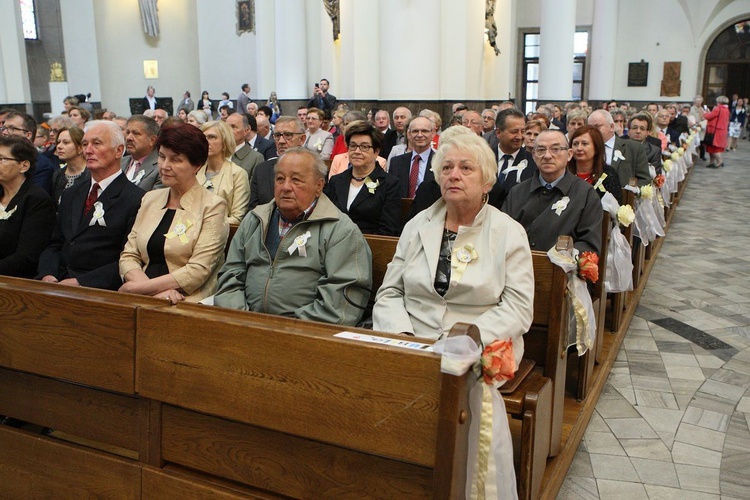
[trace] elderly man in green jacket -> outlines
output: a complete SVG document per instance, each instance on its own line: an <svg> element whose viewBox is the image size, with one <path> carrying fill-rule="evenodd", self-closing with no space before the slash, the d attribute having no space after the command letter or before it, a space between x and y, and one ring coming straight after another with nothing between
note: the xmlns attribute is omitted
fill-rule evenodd
<svg viewBox="0 0 750 500"><path fill-rule="evenodd" d="M257 207L243 220L232 240L225 265L220 272L218 289L213 302L218 306L274 314L335 324L354 325L361 319L363 310L349 303L345 297L362 307L367 304L372 280L371 251L359 229L346 215L340 212L322 192L325 181L326 167L317 154L304 148L295 148L287 151L275 166L274 201Z"/></svg>

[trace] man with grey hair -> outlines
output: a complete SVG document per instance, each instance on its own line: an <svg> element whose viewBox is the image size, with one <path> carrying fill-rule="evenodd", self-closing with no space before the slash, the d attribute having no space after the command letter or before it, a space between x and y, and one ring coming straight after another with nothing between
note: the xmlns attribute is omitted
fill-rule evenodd
<svg viewBox="0 0 750 500"><path fill-rule="evenodd" d="M287 150L303 146L306 139L306 133L305 128L301 121L295 117L289 116L282 116L277 119L273 136L278 156L258 165L254 170L251 177L250 198L249 206L250 211L258 205L266 204L274 199L274 168L279 159L283 157Z"/></svg>
<svg viewBox="0 0 750 500"><path fill-rule="evenodd" d="M75 184L63 192L58 218L49 247L41 254L37 277L47 282L116 290L122 285L118 265L120 255L136 217L144 191L129 181L121 169L121 158L125 148L125 140L119 126L111 121L98 120L87 123L82 143L86 160L86 167L91 175L90 182Z"/></svg>
<svg viewBox="0 0 750 500"><path fill-rule="evenodd" d="M145 191L162 188L163 186L158 168L158 152L154 147L161 127L156 120L142 115L133 115L127 120L125 128L125 151L127 155L122 157L121 166L128 180Z"/></svg>
<svg viewBox="0 0 750 500"><path fill-rule="evenodd" d="M214 298L214 305L225 307L343 325L356 325L362 315L362 309L367 303L372 279L371 252L363 236L355 224L334 205L322 192L325 183L326 167L317 154L303 147L286 149L274 169L274 197L271 202L255 207L242 222L232 240L225 264L219 274L218 290ZM286 121L281 123L284 130L294 122Z"/></svg>
<svg viewBox="0 0 750 500"><path fill-rule="evenodd" d="M605 163L610 166L617 172L622 186L627 186L631 177L637 177L639 186L652 182L648 165L646 149L644 145L638 142L624 139L616 135L614 120L608 111L599 109L594 111L589 115L588 124L597 127L601 133L605 146Z"/></svg>
<svg viewBox="0 0 750 500"><path fill-rule="evenodd" d="M486 108L481 112L483 137L487 140L494 131L495 127L496 111L491 108Z"/></svg>
<svg viewBox="0 0 750 500"><path fill-rule="evenodd" d="M407 107L397 107L393 113L393 123L394 129L390 130L385 133L383 151L379 154L384 158L388 158L391 150L395 145L402 144L406 144L406 126L412 116L412 112Z"/></svg>

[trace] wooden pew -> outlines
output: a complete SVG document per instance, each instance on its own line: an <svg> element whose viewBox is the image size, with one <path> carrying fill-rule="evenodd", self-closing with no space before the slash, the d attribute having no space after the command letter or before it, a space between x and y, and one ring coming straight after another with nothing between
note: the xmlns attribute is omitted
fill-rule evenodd
<svg viewBox="0 0 750 500"><path fill-rule="evenodd" d="M335 338L333 334L346 328L265 315L182 304L168 310L140 310L138 315L137 390L142 396L161 402L161 454L164 464L179 470L190 469L242 485L292 497L351 496L460 498L465 478L468 389L471 373L458 378L440 373L440 357L431 353Z"/></svg>
<svg viewBox="0 0 750 500"><path fill-rule="evenodd" d="M401 212L400 221L401 229L408 221L408 216L412 206L414 199L412 198L401 198Z"/></svg>
<svg viewBox="0 0 750 500"><path fill-rule="evenodd" d="M388 265L391 261L395 253L398 242L398 237L365 234L365 238L371 250L372 256L372 290L370 302L374 304L375 295L382 284Z"/></svg>

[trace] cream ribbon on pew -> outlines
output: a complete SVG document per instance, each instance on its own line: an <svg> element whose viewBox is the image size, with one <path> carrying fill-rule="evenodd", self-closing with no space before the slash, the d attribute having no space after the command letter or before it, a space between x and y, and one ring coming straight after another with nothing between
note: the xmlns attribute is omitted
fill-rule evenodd
<svg viewBox="0 0 750 500"><path fill-rule="evenodd" d="M568 345L575 344L580 357L595 344L596 330L596 323L592 300L585 281L578 276L578 265L576 261L578 250L573 248L573 254L567 251L559 252L554 246L546 253L551 261L563 269L568 277L567 287L568 291L568 298L575 317L575 341L569 337Z"/></svg>
<svg viewBox="0 0 750 500"><path fill-rule="evenodd" d="M482 349L469 336L445 337L433 345L433 351L442 355L441 364L441 372L457 376L461 376L471 369L476 376L469 394L470 411L472 416L469 431L467 471L466 498L477 499L495 498L503 500L508 499L517 500L516 481L513 460L512 438L509 429L504 401L498 390L501 383L485 384L481 376L481 361Z"/></svg>
<svg viewBox="0 0 750 500"><path fill-rule="evenodd" d="M609 247L606 258L606 275L604 285L607 293L617 293L632 290L632 272L633 268L631 247L627 240L620 230L620 225L618 222L618 212L620 209L620 205L611 193L607 192L601 199L602 208L609 213L613 223Z"/></svg>

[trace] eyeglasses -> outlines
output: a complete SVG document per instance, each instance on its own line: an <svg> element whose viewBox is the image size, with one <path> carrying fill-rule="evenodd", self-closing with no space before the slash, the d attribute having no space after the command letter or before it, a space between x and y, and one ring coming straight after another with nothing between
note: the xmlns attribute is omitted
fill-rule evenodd
<svg viewBox="0 0 750 500"><path fill-rule="evenodd" d="M30 132L27 129L19 128L12 125L7 125L9 126L0 126L0 132L7 130L11 133L14 133L18 131L26 132Z"/></svg>
<svg viewBox="0 0 750 500"><path fill-rule="evenodd" d="M7 157L0 157L0 163L4 163L8 161L13 161L18 162L19 160L15 158Z"/></svg>
<svg viewBox="0 0 750 500"><path fill-rule="evenodd" d="M349 151L354 151L358 149L362 152L366 153L374 149L372 145L368 144L361 144L351 143L347 146Z"/></svg>
<svg viewBox="0 0 750 500"><path fill-rule="evenodd" d="M427 136L431 134L433 130L423 129L411 129L407 132L416 136L421 134Z"/></svg>
<svg viewBox="0 0 750 500"><path fill-rule="evenodd" d="M542 147L538 147L533 149L533 153L537 156L541 157L545 156L548 152L553 155L557 155L569 149L565 147L556 146L548 148Z"/></svg>
<svg viewBox="0 0 750 500"><path fill-rule="evenodd" d="M303 135L303 133L297 133L287 132L279 133L281 132L276 132L272 134L273 138L278 141L279 140L283 137L284 139L288 141L292 139L295 135Z"/></svg>

